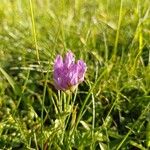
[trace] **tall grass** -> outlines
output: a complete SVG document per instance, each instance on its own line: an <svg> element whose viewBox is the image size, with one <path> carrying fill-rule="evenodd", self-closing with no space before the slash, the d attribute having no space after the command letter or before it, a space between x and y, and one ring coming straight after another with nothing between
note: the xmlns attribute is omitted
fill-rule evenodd
<svg viewBox="0 0 150 150"><path fill-rule="evenodd" d="M85 149L117 150L138 149L146 150L150 148L150 72L150 40L149 36L150 16L150 4L149 0L137 0L133 1L127 0L100 0L86 0L82 1L78 0L57 0L53 1L45 0L18 0L14 1L6 0L1 0L0 7L0 59L0 149L54 149L71 150L76 149L80 150ZM83 59L87 64L88 68L86 74L85 81L76 89L74 93L66 93L56 90L53 84L53 63L57 54L64 55L70 48L75 54L77 59Z"/></svg>

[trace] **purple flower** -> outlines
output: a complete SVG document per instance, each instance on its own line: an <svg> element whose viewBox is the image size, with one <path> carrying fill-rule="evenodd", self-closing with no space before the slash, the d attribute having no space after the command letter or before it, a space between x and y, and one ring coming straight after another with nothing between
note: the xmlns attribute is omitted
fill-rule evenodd
<svg viewBox="0 0 150 150"><path fill-rule="evenodd" d="M78 60L76 64L75 60L74 55L71 51L67 52L63 60L62 56L58 55L57 56L54 63L54 81L55 87L59 90L64 90L62 91L70 90L75 87L79 85L78 84L84 81L84 76L87 69L86 65L83 60Z"/></svg>

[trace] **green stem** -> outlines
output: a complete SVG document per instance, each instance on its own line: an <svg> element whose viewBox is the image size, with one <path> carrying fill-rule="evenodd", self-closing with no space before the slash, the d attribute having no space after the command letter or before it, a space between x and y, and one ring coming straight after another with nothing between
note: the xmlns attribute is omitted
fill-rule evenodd
<svg viewBox="0 0 150 150"><path fill-rule="evenodd" d="M37 42L37 38L35 26L34 16L33 9L33 5L32 0L29 0L30 4L30 11L31 15L32 27L32 32L34 40L36 52L37 60L40 65L40 63L39 52Z"/></svg>
<svg viewBox="0 0 150 150"><path fill-rule="evenodd" d="M112 55L115 59L116 56L118 43L119 35L120 29L122 18L122 2L123 4L122 0L120 2L120 7L119 16L118 25L117 29L115 42L113 55Z"/></svg>
<svg viewBox="0 0 150 150"><path fill-rule="evenodd" d="M84 113L83 112L89 98L90 98L91 94L95 88L96 86L104 75L107 73L109 73L107 72L111 70L105 69L103 72L98 78L94 84L91 88L89 92L88 93L88 94L85 99L82 105L81 109L77 118L76 125L74 129L74 131L77 127Z"/></svg>

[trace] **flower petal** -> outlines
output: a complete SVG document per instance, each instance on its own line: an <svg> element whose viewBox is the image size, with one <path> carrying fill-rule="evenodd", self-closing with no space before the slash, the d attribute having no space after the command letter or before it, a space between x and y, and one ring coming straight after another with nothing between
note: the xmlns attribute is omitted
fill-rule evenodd
<svg viewBox="0 0 150 150"><path fill-rule="evenodd" d="M72 65L73 65L75 61L74 55L70 50L68 53L67 51L64 61L64 65L68 68Z"/></svg>
<svg viewBox="0 0 150 150"><path fill-rule="evenodd" d="M54 70L58 68L59 68L63 67L63 60L62 56L58 55L57 56L54 63Z"/></svg>
<svg viewBox="0 0 150 150"><path fill-rule="evenodd" d="M69 77L70 81L69 81L71 86L78 84L78 66L75 64L70 68L69 73Z"/></svg>
<svg viewBox="0 0 150 150"><path fill-rule="evenodd" d="M84 75L87 69L86 64L85 65L84 61L80 60L77 61L78 71L78 78L79 82L82 82L84 79Z"/></svg>
<svg viewBox="0 0 150 150"><path fill-rule="evenodd" d="M60 90L61 89L62 77L63 64L63 60L62 56L58 55L57 56L54 63L54 74L53 75L55 87Z"/></svg>

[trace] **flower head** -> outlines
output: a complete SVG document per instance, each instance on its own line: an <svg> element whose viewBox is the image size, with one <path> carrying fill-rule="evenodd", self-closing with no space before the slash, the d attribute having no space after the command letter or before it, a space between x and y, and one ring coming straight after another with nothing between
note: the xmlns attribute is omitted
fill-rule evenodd
<svg viewBox="0 0 150 150"><path fill-rule="evenodd" d="M75 60L74 55L71 51L67 52L64 58L64 60L61 55L57 55L57 56L54 63L54 75L53 73L55 87L59 90L64 90L62 91L70 90L75 87L79 85L78 84L84 81L84 78L86 70L87 70L86 63L83 62L85 61L79 60L78 60L76 64Z"/></svg>

